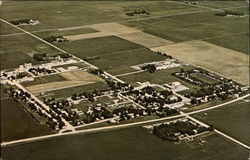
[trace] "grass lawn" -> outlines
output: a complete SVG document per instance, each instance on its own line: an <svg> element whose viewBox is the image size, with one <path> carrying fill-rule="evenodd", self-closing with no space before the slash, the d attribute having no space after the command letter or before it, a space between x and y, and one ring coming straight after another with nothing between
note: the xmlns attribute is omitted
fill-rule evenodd
<svg viewBox="0 0 250 160"><path fill-rule="evenodd" d="M224 106L220 108L208 111L206 111L207 115L205 117L204 112L193 115L195 117L201 120L210 124L212 124L219 130L235 138L236 139L245 143L250 146L250 141L249 137L250 133L250 123L249 114L250 110L249 106L249 102L239 101L232 104Z"/></svg>
<svg viewBox="0 0 250 160"><path fill-rule="evenodd" d="M1 99L1 142L4 141L8 141L26 138L44 135L52 133L52 131L45 125L40 125L32 118L30 114L23 110L19 104L12 99L7 98L9 99Z"/></svg>
<svg viewBox="0 0 250 160"><path fill-rule="evenodd" d="M192 91L198 89L199 87L186 82L172 75L171 74L178 71L181 71L182 68L185 70L195 69L194 68L193 66L183 66L185 67L179 67L163 70L159 70L153 73L145 72L135 74L119 77L121 79L126 82L130 84L133 84L137 82L149 82L155 84L162 84L179 81L181 83Z"/></svg>
<svg viewBox="0 0 250 160"><path fill-rule="evenodd" d="M57 43L56 45L71 53L80 58L90 57L95 56L100 56L104 54L120 51L129 50L131 49L142 48L142 46L136 44L122 39L114 36L109 36L107 37L95 38L91 39L79 40L75 41L71 41L63 43Z"/></svg>
<svg viewBox="0 0 250 160"><path fill-rule="evenodd" d="M68 80L66 79L62 76L59 74L54 74L52 75L37 77L33 80L35 81L31 81L23 82L22 85L25 86L30 86L40 84L52 82L64 81Z"/></svg>
<svg viewBox="0 0 250 160"><path fill-rule="evenodd" d="M138 49L129 50L125 51L115 52L103 55L100 56L100 59L91 60L87 61L89 62L94 65L95 65L100 68L105 70L110 73L115 75L129 72L134 71L134 69L129 67L131 66L149 62L159 61L161 60L165 60L166 58L165 56L157 54L153 52L148 49L144 48L140 48Z"/></svg>
<svg viewBox="0 0 250 160"><path fill-rule="evenodd" d="M112 131L94 133L92 134L82 134L59 137L15 146L2 148L2 157L9 160L16 159L34 159L38 160L43 159L70 159L74 160L83 159L88 159L117 160L117 159L121 160L134 159L141 160L164 159L192 160L209 159L217 160L240 159L247 159L248 155L248 152L239 146L215 134L205 136L201 139L205 139L206 143L193 149L187 143L176 144L166 141L154 136L144 129L140 127L135 127L133 128L129 128Z"/></svg>
<svg viewBox="0 0 250 160"><path fill-rule="evenodd" d="M211 84L217 83L219 82L207 76L201 75L203 74L195 73L191 73L191 76L196 78L206 83Z"/></svg>
<svg viewBox="0 0 250 160"><path fill-rule="evenodd" d="M104 90L109 89L108 84L107 86L106 82L97 82L99 83L94 83L80 86L67 88L66 89L62 89L46 92L46 94L42 96L40 96L40 98L48 96L51 96L57 98L67 98L71 96L76 93L78 93L78 94L82 92L91 92L95 90Z"/></svg>

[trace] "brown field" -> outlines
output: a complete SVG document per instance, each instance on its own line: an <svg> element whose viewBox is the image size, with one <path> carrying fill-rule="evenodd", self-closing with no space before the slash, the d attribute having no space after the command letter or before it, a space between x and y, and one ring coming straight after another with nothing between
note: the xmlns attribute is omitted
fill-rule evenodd
<svg viewBox="0 0 250 160"><path fill-rule="evenodd" d="M124 34L116 35L119 37L126 40L142 45L149 48L154 47L166 45L173 44L174 42L168 40L152 35L142 32L136 32L132 33Z"/></svg>
<svg viewBox="0 0 250 160"><path fill-rule="evenodd" d="M43 92L56 90L61 89L78 86L83 85L85 85L98 82L102 82L104 80L96 76L80 70L76 70L78 71L73 71L61 73L59 74L66 79L67 79L66 81L54 82L45 83L31 86L26 87L31 93L36 94Z"/></svg>
<svg viewBox="0 0 250 160"><path fill-rule="evenodd" d="M64 72L59 74L64 77L66 79L70 81L86 81L99 82L104 80L94 75L81 70L74 70L76 71Z"/></svg>
<svg viewBox="0 0 250 160"><path fill-rule="evenodd" d="M139 31L130 27L125 26L115 22L111 22L113 23L104 23L92 25L88 26L91 28L100 31L96 33L82 34L73 35L65 36L64 37L70 40L75 40L88 39L92 38L103 37L113 35L127 34L130 33L138 32Z"/></svg>
<svg viewBox="0 0 250 160"><path fill-rule="evenodd" d="M91 28L100 31L96 33L80 34L65 36L64 37L72 41L76 40L87 39L93 38L102 37L113 35L117 36L121 38L144 46L149 48L166 45L173 44L174 42L152 35L145 33L133 28L114 22L110 23L105 23L88 26Z"/></svg>
<svg viewBox="0 0 250 160"><path fill-rule="evenodd" d="M92 28L99 31L107 33L111 35L125 34L130 33L138 32L139 30L123 25L115 22L110 22L112 23L104 23L92 25L91 28Z"/></svg>
<svg viewBox="0 0 250 160"><path fill-rule="evenodd" d="M164 46L152 48L150 49L154 51L159 51L167 54L173 56L173 57L185 62L205 69L223 76L234 80L244 85L249 85L249 78L248 76L249 72L249 68L248 55L240 52L225 48L202 41L194 40L195 41L190 41Z"/></svg>
<svg viewBox="0 0 250 160"><path fill-rule="evenodd" d="M84 39L88 39L102 37L109 36L110 34L103 32L98 32L96 33L81 34L74 35L64 36L64 38L66 38L72 41Z"/></svg>

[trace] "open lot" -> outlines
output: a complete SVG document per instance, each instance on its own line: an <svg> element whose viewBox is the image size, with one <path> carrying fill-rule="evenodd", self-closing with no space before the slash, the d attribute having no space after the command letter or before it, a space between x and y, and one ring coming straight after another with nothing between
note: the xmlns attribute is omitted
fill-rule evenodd
<svg viewBox="0 0 250 160"><path fill-rule="evenodd" d="M31 86L41 84L53 82L65 81L68 79L66 79L62 76L59 74L52 74L54 75L50 75L38 77L34 78L34 81L27 81L22 83L23 86L28 87L26 86Z"/></svg>
<svg viewBox="0 0 250 160"><path fill-rule="evenodd" d="M250 133L250 125L249 112L250 114L249 102L241 101L239 101L239 102L224 106L220 108L209 111L206 111L207 115L204 115L204 112L197 114L193 116L201 120L210 124L212 124L221 131L247 144L248 145L250 145L250 141L249 137Z"/></svg>
<svg viewBox="0 0 250 160"><path fill-rule="evenodd" d="M34 137L49 134L53 132L45 125L41 125L31 117L31 115L25 111L24 110L17 102L12 99L8 98L4 98L6 99L1 99L1 142L4 141L9 141L26 138L30 137Z"/></svg>
<svg viewBox="0 0 250 160"><path fill-rule="evenodd" d="M36 160L45 159L70 159L74 160L79 159L94 159L111 160L117 159L121 160L134 159L141 160L164 159L196 160L205 159L221 160L236 159L248 159L248 152L240 147L214 134L208 136L202 137L206 142L206 143L195 148L191 148L190 144L175 144L161 139L149 133L144 128L135 127L131 128L123 129L110 132L109 131L90 134L84 134L69 136L54 138L10 147L2 148L2 157L9 160L16 159L38 159Z"/></svg>
<svg viewBox="0 0 250 160"><path fill-rule="evenodd" d="M200 67L204 69L218 74L228 78L245 85L248 85L249 81L249 77L248 76L249 72L249 68L248 55L232 50L218 46L202 41L188 41L180 43L165 46L153 48L152 50L161 52L173 56L173 57L190 64Z"/></svg>
<svg viewBox="0 0 250 160"><path fill-rule="evenodd" d="M93 83L101 82L105 81L104 80L92 74L85 72L81 70L75 70L77 71L72 71L60 73L59 75L63 77L65 80L60 79L60 81L56 81L45 83L34 85L26 87L31 93L36 94L48 91L61 89L63 88L67 88L75 86L85 85Z"/></svg>

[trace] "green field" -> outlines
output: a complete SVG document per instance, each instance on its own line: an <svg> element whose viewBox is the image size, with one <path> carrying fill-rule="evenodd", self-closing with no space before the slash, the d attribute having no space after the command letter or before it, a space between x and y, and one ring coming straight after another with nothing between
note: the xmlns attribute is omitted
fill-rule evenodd
<svg viewBox="0 0 250 160"><path fill-rule="evenodd" d="M142 46L136 44L122 39L118 37L113 36L110 36L106 37L96 38L83 40L71 41L64 43L60 43L56 45L59 47L60 47L74 55L80 58L90 57L95 56L100 56L104 54L120 51L131 50L131 49L142 48Z"/></svg>
<svg viewBox="0 0 250 160"><path fill-rule="evenodd" d="M19 65L24 65L22 64L26 63L38 64L38 62L34 60L34 59L27 55L23 53L14 52L12 53L0 54L0 67L1 71L3 69L10 69L19 67Z"/></svg>
<svg viewBox="0 0 250 160"><path fill-rule="evenodd" d="M212 1L214 0L211 0L207 1L199 1L199 5L207 7L215 8L219 8L234 7L239 7L244 5L248 5L246 3L246 1L240 0L236 1L238 0L223 0L217 1L219 0Z"/></svg>
<svg viewBox="0 0 250 160"><path fill-rule="evenodd" d="M214 84L219 82L207 76L201 75L203 74L195 73L191 73L190 76L191 76L198 79L203 82L210 84Z"/></svg>
<svg viewBox="0 0 250 160"><path fill-rule="evenodd" d="M37 77L33 80L35 81L31 81L23 82L22 85L26 87L26 86L30 86L35 85L46 83L53 82L65 81L68 79L66 79L59 74L54 74L52 75Z"/></svg>
<svg viewBox="0 0 250 160"><path fill-rule="evenodd" d="M40 53L45 53L50 55L54 55L60 53L62 53L61 52L42 42L30 36L31 35L21 34L23 35L8 36L0 37L1 43L1 48L0 52L1 60L1 69L5 69L16 68L20 65L26 63L38 64L39 62L35 60L32 58L33 54Z"/></svg>
<svg viewBox="0 0 250 160"><path fill-rule="evenodd" d="M194 68L193 66L183 66L185 67L179 67L163 70L157 70L157 71L153 73L145 72L129 75L120 77L119 78L126 82L130 84L133 84L137 82L149 82L155 84L162 84L179 81L181 83L185 86L187 86L191 92L192 91L198 89L199 87L186 82L172 75L171 74L175 72L181 71L182 68L185 70L195 69Z"/></svg>
<svg viewBox="0 0 250 160"><path fill-rule="evenodd" d="M250 133L250 125L249 112L250 114L249 102L240 101L236 103L235 103L216 109L210 111L206 111L207 115L207 116L202 113L196 114L193 116L201 120L210 124L212 124L219 130L231 136L236 139L241 141L247 144L248 145L250 145L250 141L249 137Z"/></svg>
<svg viewBox="0 0 250 160"><path fill-rule="evenodd" d="M26 138L31 137L39 136L49 134L53 133L52 132L46 125L41 125L31 117L31 115L25 111L23 109L19 104L12 99L6 98L2 99L1 100L1 142L4 141L9 141Z"/></svg>
<svg viewBox="0 0 250 160"><path fill-rule="evenodd" d="M144 20L142 21L136 21L122 22L122 23L131 27L137 28L147 33L151 34L170 40L177 42L187 41L192 40L204 40L212 43L218 45L242 52L248 53L248 39L246 38L248 31L248 16L242 17L223 17L215 16L214 13L223 12L221 11L210 11L208 12L204 12L188 14L178 15L161 18ZM220 7L243 6L248 6L246 2L241 1L223 4L225 3L223 2L217 4L221 6ZM247 7L244 8L232 9L234 11L245 12L247 15ZM212 2L203 2L201 3L216 5Z"/></svg>
<svg viewBox="0 0 250 160"><path fill-rule="evenodd" d="M7 3L3 3L1 10L1 17L9 21L19 19L30 18L39 20L43 23L33 26L22 26L22 28L29 30L42 30L46 29L67 27L100 23L117 21L124 20L135 19L140 18L145 16L126 16L125 13L133 11L136 9L140 10L147 9L151 14L150 16L168 15L171 14L190 11L196 11L201 9L193 6L189 6L181 5L169 2L131 1L109 1L105 2L95 1L59 1L61 2L53 1L36 1L35 3L27 1L25 2L12 1ZM25 8L30 5L29 9Z"/></svg>
<svg viewBox="0 0 250 160"><path fill-rule="evenodd" d="M34 32L35 35L39 37L44 38L52 36L64 36L71 35L80 34L84 34L98 32L98 31L91 28L78 28L80 29L76 29L60 30L44 31L38 32Z"/></svg>
<svg viewBox="0 0 250 160"><path fill-rule="evenodd" d="M54 48L51 47L37 39L26 34L21 34L23 35L7 36L1 37L1 43L2 41L1 49L0 53L2 54L15 53L21 53L26 54L32 57L33 54L38 53L55 54L60 52Z"/></svg>
<svg viewBox="0 0 250 160"><path fill-rule="evenodd" d="M23 32L19 30L1 21L0 22L0 35L9 34L21 33Z"/></svg>
<svg viewBox="0 0 250 160"><path fill-rule="evenodd" d="M211 159L216 160L226 160L233 159L231 160L247 159L248 155L247 151L233 143L230 142L221 137L214 134L202 137L206 142L206 143L195 148L191 148L191 144L176 144L166 141L154 136L144 129L139 127L132 128L128 128L109 132L110 131L90 134L83 134L68 136L66 136L38 141L16 146L2 148L2 158L10 160L15 159L37 160L48 159L72 159L70 160L86 159L93 160L91 159L114 160L125 160L129 159L144 160L164 159L191 160Z"/></svg>
<svg viewBox="0 0 250 160"><path fill-rule="evenodd" d="M125 51L115 52L108 54L102 55L101 54L100 59L91 60L87 61L94 65L109 72L114 75L119 74L135 71L136 70L130 67L131 66L144 63L158 61L167 59L166 58L166 57L162 55L157 54L153 52L146 48L140 48L138 49L129 50Z"/></svg>

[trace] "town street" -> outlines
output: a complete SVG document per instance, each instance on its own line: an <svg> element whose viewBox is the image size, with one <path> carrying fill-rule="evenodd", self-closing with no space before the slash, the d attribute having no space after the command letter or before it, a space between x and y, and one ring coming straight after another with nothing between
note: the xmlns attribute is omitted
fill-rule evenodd
<svg viewBox="0 0 250 160"><path fill-rule="evenodd" d="M90 129L81 130L72 132L63 133L59 133L45 136L41 136L32 138L28 138L24 139L1 143L1 145L2 147L15 144L36 141L45 139L50 138L68 135L71 135L85 133L90 133L94 132L105 131L114 129L118 129L135 126L140 125L144 125L144 124L157 122L167 120L178 118L182 118L186 117L191 119L200 124L205 125L203 126L208 126L208 125L204 123L197 120L190 116L191 114L198 113L197 111L192 111L194 112L184 113L178 115L167 117L156 119L143 121L125 124L123 124L112 126L102 127ZM231 101L218 105L203 109L199 110L199 112L207 111L208 110L213 109L224 106L225 105L230 104L243 99L249 96L250 94L246 94L248 95L243 96ZM250 147L235 139L215 129L214 131L219 134L228 139L240 145L249 150L250 148Z"/></svg>

